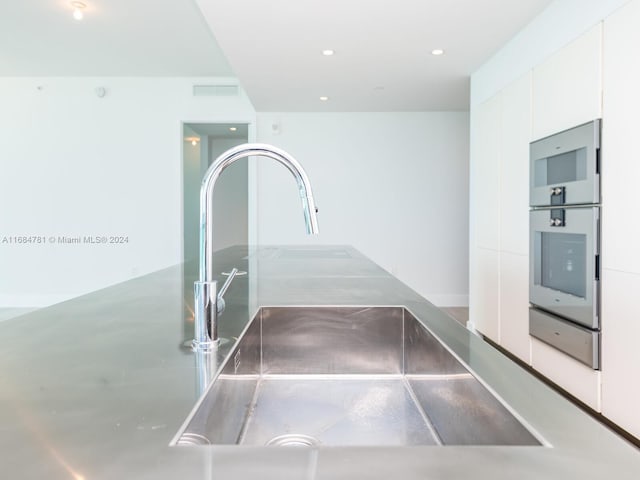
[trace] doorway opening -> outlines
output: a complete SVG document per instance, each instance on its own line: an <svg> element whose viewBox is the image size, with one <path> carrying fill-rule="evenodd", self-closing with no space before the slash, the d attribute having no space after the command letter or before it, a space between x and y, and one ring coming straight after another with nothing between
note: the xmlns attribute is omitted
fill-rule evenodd
<svg viewBox="0 0 640 480"><path fill-rule="evenodd" d="M199 253L199 196L201 182L208 168L220 154L233 147L248 142L249 125L245 123L183 123L183 260L187 262L198 261ZM213 196L213 213L215 237L213 246L215 251L235 245L248 245L248 207L249 203L248 186L248 163L246 158L237 161L225 169L217 182Z"/></svg>

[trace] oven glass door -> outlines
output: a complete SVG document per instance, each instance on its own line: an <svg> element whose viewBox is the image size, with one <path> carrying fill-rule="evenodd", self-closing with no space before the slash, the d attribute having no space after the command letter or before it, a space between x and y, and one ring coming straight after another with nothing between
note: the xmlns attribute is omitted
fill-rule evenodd
<svg viewBox="0 0 640 480"><path fill-rule="evenodd" d="M582 207L580 208L554 208L534 210L530 212L530 259L531 265L530 302L534 305L590 328L599 328L598 307L599 271L599 241L598 237L599 207Z"/></svg>
<svg viewBox="0 0 640 480"><path fill-rule="evenodd" d="M539 277L539 283L544 287L581 298L586 298L587 285L586 268L586 260L587 234L574 233L540 232L535 241L539 243L538 249L541 253L541 257Z"/></svg>

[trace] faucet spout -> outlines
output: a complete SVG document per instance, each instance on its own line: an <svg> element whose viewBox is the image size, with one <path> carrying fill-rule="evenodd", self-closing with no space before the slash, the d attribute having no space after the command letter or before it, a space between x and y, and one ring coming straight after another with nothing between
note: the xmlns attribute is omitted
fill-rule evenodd
<svg viewBox="0 0 640 480"><path fill-rule="evenodd" d="M226 151L217 158L207 171L202 182L200 193L199 262L199 281L195 282L195 337L193 341L193 350L211 350L217 348L219 341L217 332L219 295L217 291L217 283L214 279L213 252L213 213L212 202L214 186L224 169L236 161L250 156L265 157L275 160L285 166L293 175L297 183L302 203L305 223L308 234L318 234L317 209L313 197L310 182L304 170L297 160L284 151L270 145L256 143L239 145Z"/></svg>

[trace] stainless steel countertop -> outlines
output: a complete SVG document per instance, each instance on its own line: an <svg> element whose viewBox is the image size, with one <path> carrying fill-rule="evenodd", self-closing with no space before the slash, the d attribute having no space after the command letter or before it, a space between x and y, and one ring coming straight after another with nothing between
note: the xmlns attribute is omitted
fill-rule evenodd
<svg viewBox="0 0 640 480"><path fill-rule="evenodd" d="M228 446L204 447L169 447L169 443L197 401L194 354L180 346L193 335L191 315L193 271L190 266L179 265L0 323L0 461L2 478L83 480L124 478L131 479L300 479L309 480L365 478L440 479L467 478L516 479L637 479L640 475L640 451L588 416L352 248L351 247L264 247L249 252L243 247L228 248L215 258L219 272L235 266L250 273L236 279L227 294L227 308L220 321L220 336L230 338L237 337L260 305L403 305L409 309L492 389L547 445L543 447L455 447L295 448ZM233 344L229 342L221 347L217 359L221 363Z"/></svg>

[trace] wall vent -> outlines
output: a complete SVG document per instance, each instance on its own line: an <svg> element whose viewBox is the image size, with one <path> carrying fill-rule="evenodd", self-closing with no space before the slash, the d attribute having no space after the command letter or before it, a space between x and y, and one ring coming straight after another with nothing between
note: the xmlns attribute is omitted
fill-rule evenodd
<svg viewBox="0 0 640 480"><path fill-rule="evenodd" d="M239 92L239 88L238 85L193 85L193 96L237 96Z"/></svg>

